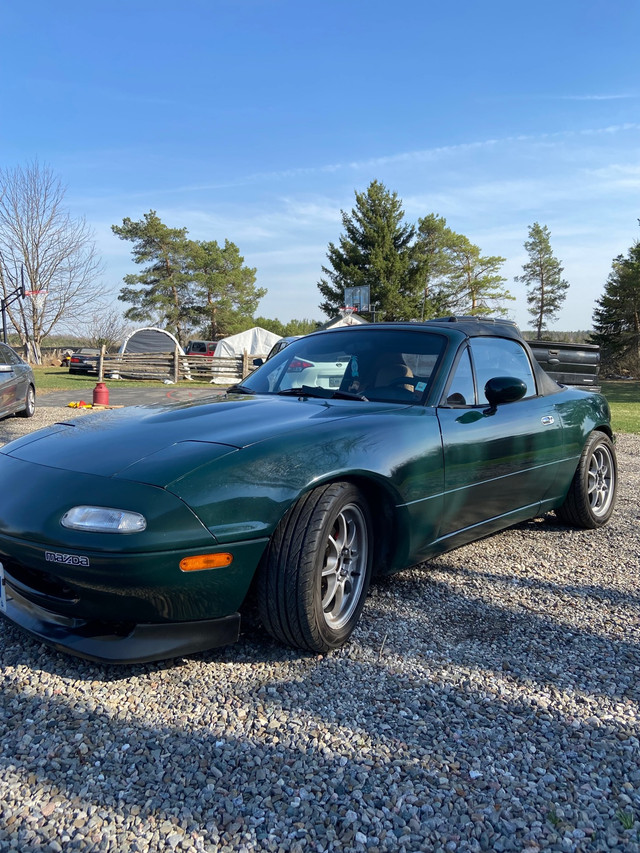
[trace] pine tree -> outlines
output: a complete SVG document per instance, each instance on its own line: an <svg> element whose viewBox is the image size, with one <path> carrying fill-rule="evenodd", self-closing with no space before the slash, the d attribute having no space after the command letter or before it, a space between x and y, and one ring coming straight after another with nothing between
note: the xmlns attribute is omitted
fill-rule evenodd
<svg viewBox="0 0 640 853"><path fill-rule="evenodd" d="M356 204L350 214L342 211L343 233L337 246L330 242L327 255L330 266L323 266L322 271L327 276L319 281L318 288L324 298L319 308L329 316L335 315L344 304L344 287L369 285L371 305L375 306L376 316L388 320L413 319L419 310L420 296L413 268L411 243L414 233L414 227L403 223L404 215L401 201L395 192L389 192L382 183L374 180L364 193L355 192Z"/></svg>
<svg viewBox="0 0 640 853"><path fill-rule="evenodd" d="M458 287L451 282L455 272L454 250L464 238L448 227L444 217L432 213L418 220L413 256L415 275L421 291L421 306L417 317L423 320L449 313L454 313L459 297Z"/></svg>
<svg viewBox="0 0 640 853"><path fill-rule="evenodd" d="M245 266L237 245L225 239L224 247L220 247L216 241L191 241L188 246L189 258L187 265L194 282L193 292L201 333L208 339L214 339L241 331L253 325L252 319L260 300L268 291L255 287L256 269Z"/></svg>
<svg viewBox="0 0 640 853"><path fill-rule="evenodd" d="M538 341L542 338L542 331L547 327L547 323L555 318L566 297L569 283L562 278L563 267L553 254L550 243L550 233L548 227L535 222L529 229L529 239L523 244L530 258L523 266L523 274L515 277L515 280L525 283L528 289L527 300L529 306L528 310L533 318Z"/></svg>
<svg viewBox="0 0 640 853"><path fill-rule="evenodd" d="M255 288L256 269L246 266L237 246L226 239L223 248L215 241L194 241L189 239L187 228L169 228L152 209L138 222L125 217L121 226L111 226L117 236L133 243L132 256L136 264L145 265L141 273L124 276L126 287L121 289L118 299L131 305L124 315L128 320L158 323L175 334L182 346L193 331L198 329L209 339L247 329L252 324L251 319L266 290Z"/></svg>
<svg viewBox="0 0 640 853"><path fill-rule="evenodd" d="M467 314L475 316L496 315L504 315L508 313L502 302L516 299L502 286L506 279L498 272L506 259L500 256L481 256L481 250L463 235L457 235L455 243L447 249L451 262L447 295L453 313Z"/></svg>
<svg viewBox="0 0 640 853"><path fill-rule="evenodd" d="M629 250L627 256L619 255L613 260L612 269L605 286L604 294L596 303L593 316L594 324L594 332L590 338L601 347L603 362L610 368L618 370L628 370L635 374L640 370L640 242L636 241Z"/></svg>
<svg viewBox="0 0 640 853"><path fill-rule="evenodd" d="M125 275L124 280L127 286L121 289L117 299L133 306L123 313L128 320L159 323L173 333L183 345L193 324L193 303L190 288L191 278L186 268L188 241L186 228L168 228L152 209L138 222L125 217L121 226L112 226L112 232L122 239L133 242L132 256L135 264L147 264L142 273Z"/></svg>

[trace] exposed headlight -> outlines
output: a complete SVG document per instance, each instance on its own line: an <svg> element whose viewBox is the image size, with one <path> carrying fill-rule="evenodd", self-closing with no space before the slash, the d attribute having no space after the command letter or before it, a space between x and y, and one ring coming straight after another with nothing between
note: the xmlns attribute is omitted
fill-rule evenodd
<svg viewBox="0 0 640 853"><path fill-rule="evenodd" d="M145 531L146 527L146 519L140 513L107 507L87 506L77 506L69 510L62 518L61 522L64 527L76 530L96 532L129 533Z"/></svg>

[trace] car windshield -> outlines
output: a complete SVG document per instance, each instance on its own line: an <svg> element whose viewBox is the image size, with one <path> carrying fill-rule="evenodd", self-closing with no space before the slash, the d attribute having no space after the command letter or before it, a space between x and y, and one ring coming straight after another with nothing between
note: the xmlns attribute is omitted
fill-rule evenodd
<svg viewBox="0 0 640 853"><path fill-rule="evenodd" d="M390 329L382 326L367 328L333 330L295 340L270 359L242 382L242 390L246 393L294 395L298 389L301 395L347 399L363 399L380 402L418 403L423 400L438 361L445 347L445 338L439 334L423 330Z"/></svg>

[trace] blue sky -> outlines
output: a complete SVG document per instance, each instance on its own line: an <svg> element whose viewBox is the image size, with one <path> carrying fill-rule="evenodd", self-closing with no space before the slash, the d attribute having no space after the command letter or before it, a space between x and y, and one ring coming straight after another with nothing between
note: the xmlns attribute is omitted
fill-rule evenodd
<svg viewBox="0 0 640 853"><path fill-rule="evenodd" d="M410 222L434 211L488 253L508 258L502 271L516 300L509 308L522 327L529 327L524 286L512 281L526 259L523 244L534 221L549 226L555 255L563 262L571 288L555 329L590 329L595 298L601 295L613 258L640 237L640 4L635 0L560 0L525 3L349 0L126 0L2 2L0 6L0 163L6 168L38 159L63 179L70 210L92 224L105 265L104 279L116 296L126 272L134 272L129 245L112 235L110 226L154 209L168 226L187 227L192 238L235 242L267 292L257 312L265 317L321 319L317 286L329 241L337 241L341 232L340 209L352 210L355 194L376 178L398 193Z"/></svg>

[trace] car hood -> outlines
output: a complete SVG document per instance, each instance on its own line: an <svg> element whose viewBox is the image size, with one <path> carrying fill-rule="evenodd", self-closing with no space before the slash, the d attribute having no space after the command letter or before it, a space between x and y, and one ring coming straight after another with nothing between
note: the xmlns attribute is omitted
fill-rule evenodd
<svg viewBox="0 0 640 853"><path fill-rule="evenodd" d="M372 409L381 410L390 409L389 405L363 402L287 397L230 395L208 401L133 407L82 416L33 433L1 448L0 452L30 462L64 470L109 477L118 476L123 478L163 485L216 458L252 444L335 421L371 413Z"/></svg>

